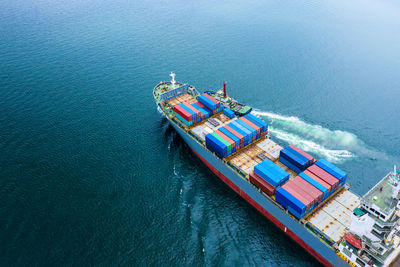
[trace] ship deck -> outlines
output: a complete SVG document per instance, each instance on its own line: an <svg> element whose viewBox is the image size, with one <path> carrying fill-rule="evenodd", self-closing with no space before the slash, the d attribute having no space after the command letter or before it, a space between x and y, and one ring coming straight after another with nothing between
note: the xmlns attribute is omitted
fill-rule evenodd
<svg viewBox="0 0 400 267"><path fill-rule="evenodd" d="M326 243L331 246L340 241L349 228L351 223L351 217L354 208L358 206L361 198L344 188L331 196L317 207L309 214L298 222L308 226L306 228L315 234L321 235L327 242ZM279 161L279 152L283 147L269 138L263 137L225 158L223 160L237 172L244 179L250 183L249 178L249 173L253 170L254 166L261 162L260 154L262 154L284 170L289 173L291 180L298 175ZM207 119L195 124L191 128L181 123L181 128L183 128L205 147L205 135L238 118L230 119L221 112ZM166 101L169 107L185 102L191 103L197 100L191 95L186 93ZM208 121L212 117L217 124L213 124ZM175 119L178 123L180 121ZM298 220L293 217L294 220Z"/></svg>

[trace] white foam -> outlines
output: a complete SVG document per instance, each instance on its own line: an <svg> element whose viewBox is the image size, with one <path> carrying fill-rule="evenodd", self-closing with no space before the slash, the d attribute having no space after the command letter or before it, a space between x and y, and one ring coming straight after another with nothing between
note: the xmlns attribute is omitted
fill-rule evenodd
<svg viewBox="0 0 400 267"><path fill-rule="evenodd" d="M331 130L318 125L311 124L303 121L297 117L291 116L285 116L269 112L254 110L252 113L260 117L266 118L269 123L269 129L272 135L283 141L293 144L306 151L334 162L341 162L357 156L357 155L371 152L366 146L364 142L358 138L355 134L340 130Z"/></svg>
<svg viewBox="0 0 400 267"><path fill-rule="evenodd" d="M330 149L323 146L313 141L303 139L302 137L282 131L274 129L270 127L270 133L279 139L291 144L294 144L305 151L310 152L315 155L315 154L328 160L336 163L341 162L349 158L355 157L355 155L349 151L344 149Z"/></svg>

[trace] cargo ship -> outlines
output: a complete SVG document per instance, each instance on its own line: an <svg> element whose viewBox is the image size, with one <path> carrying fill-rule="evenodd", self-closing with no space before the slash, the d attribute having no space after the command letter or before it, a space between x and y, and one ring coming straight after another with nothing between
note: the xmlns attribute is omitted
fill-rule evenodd
<svg viewBox="0 0 400 267"><path fill-rule="evenodd" d="M351 191L347 181L347 173L325 159L316 159L311 155L292 144L282 147L268 132L268 124L253 114L251 107L240 103L227 95L225 81L222 89L201 93L192 85L175 81L175 73L170 73L171 81L163 81L154 87L153 95L159 111L165 117L194 153L215 175L298 244L325 266L400 266L400 177L395 167L365 194L361 197Z"/></svg>

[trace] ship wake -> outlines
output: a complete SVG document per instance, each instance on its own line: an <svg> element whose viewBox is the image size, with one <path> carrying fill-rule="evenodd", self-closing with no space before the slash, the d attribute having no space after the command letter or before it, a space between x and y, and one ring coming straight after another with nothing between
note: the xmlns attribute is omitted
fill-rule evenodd
<svg viewBox="0 0 400 267"><path fill-rule="evenodd" d="M253 113L258 116L264 118L269 124L269 130L272 136L288 144L293 144L317 157L324 158L333 162L339 163L363 155L367 155L371 156L373 151L370 150L363 141L358 138L355 134L346 131L338 130L331 130L318 125L307 123L296 117L292 116L285 116L269 112L258 110L254 110Z"/></svg>

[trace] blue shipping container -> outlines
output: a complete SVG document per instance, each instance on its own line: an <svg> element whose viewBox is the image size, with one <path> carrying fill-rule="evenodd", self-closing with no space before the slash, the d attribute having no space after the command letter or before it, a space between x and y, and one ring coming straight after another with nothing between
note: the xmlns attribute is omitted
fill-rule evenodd
<svg viewBox="0 0 400 267"><path fill-rule="evenodd" d="M303 203L293 196L291 194L281 187L277 189L276 194L276 201L286 208L294 215L299 219L303 217L305 215L306 207Z"/></svg>
<svg viewBox="0 0 400 267"><path fill-rule="evenodd" d="M258 118L250 113L244 116L244 117L258 126L261 127L261 131L266 131L268 128L268 124L262 120Z"/></svg>
<svg viewBox="0 0 400 267"><path fill-rule="evenodd" d="M251 137L253 137L251 138L256 137L257 133L256 129L255 129L243 121L239 119L235 120L237 122L241 125L247 129L251 132Z"/></svg>
<svg viewBox="0 0 400 267"><path fill-rule="evenodd" d="M246 137L249 142L247 143L251 143L252 139L252 135L250 131L238 123L237 120L235 120L231 123L233 124L238 128L242 130L245 134Z"/></svg>
<svg viewBox="0 0 400 267"><path fill-rule="evenodd" d="M293 170L296 174L297 173L303 172L301 170L289 161L286 159L284 155L280 155L279 160L282 164L286 165L289 169Z"/></svg>
<svg viewBox="0 0 400 267"><path fill-rule="evenodd" d="M319 159L315 164L329 173L340 180L340 182L342 185L345 181L347 177L347 173L343 171L334 165L324 159Z"/></svg>
<svg viewBox="0 0 400 267"><path fill-rule="evenodd" d="M232 123L229 123L228 126L230 127L241 135L243 136L244 140L244 144L245 146L249 144L249 138L247 134L248 133L243 132L242 130Z"/></svg>
<svg viewBox="0 0 400 267"><path fill-rule="evenodd" d="M235 113L231 110L227 108L226 107L223 111L223 114L232 119L234 116L235 118Z"/></svg>
<svg viewBox="0 0 400 267"><path fill-rule="evenodd" d="M328 193L328 189L327 188L316 181L311 177L306 174L302 172L298 175L301 177L316 188L323 193L324 200L326 198Z"/></svg>
<svg viewBox="0 0 400 267"><path fill-rule="evenodd" d="M208 111L207 111L196 104L195 103L191 104L191 105L202 113L205 117L206 118L208 118L210 116Z"/></svg>
<svg viewBox="0 0 400 267"><path fill-rule="evenodd" d="M185 105L181 103L181 104L178 105L190 114L192 115L193 120L196 119L197 115L196 116L196 112L195 112L189 108Z"/></svg>
<svg viewBox="0 0 400 267"><path fill-rule="evenodd" d="M307 158L292 148L288 146L284 149L288 151L289 151L298 158L301 159L301 160L306 162L306 165L308 168L311 164L311 160Z"/></svg>
<svg viewBox="0 0 400 267"><path fill-rule="evenodd" d="M285 182L289 179L289 174L268 159L267 159L262 162L258 164L254 167L254 172L264 179L269 183L275 187L279 186Z"/></svg>
<svg viewBox="0 0 400 267"><path fill-rule="evenodd" d="M222 127L220 127L219 130L230 138L234 141L236 146L239 146L240 144L240 139L233 134L231 133L226 129Z"/></svg>
<svg viewBox="0 0 400 267"><path fill-rule="evenodd" d="M211 134L207 134L205 137L206 145L210 150L216 153L219 157L223 158L227 156L227 146Z"/></svg>
<svg viewBox="0 0 400 267"><path fill-rule="evenodd" d="M307 161L302 159L302 158L297 157L296 155L291 152L291 150L285 148L280 151L280 157L284 156L286 160L287 160L293 164L295 166L302 171L303 171L308 167L307 165Z"/></svg>
<svg viewBox="0 0 400 267"><path fill-rule="evenodd" d="M216 110L217 108L217 104L210 100L208 98L201 95L197 97L198 101L205 105L207 107L212 110Z"/></svg>
<svg viewBox="0 0 400 267"><path fill-rule="evenodd" d="M188 121L186 120L181 116L177 113L175 111L175 116L182 122L186 125L189 126L193 125L193 121Z"/></svg>

